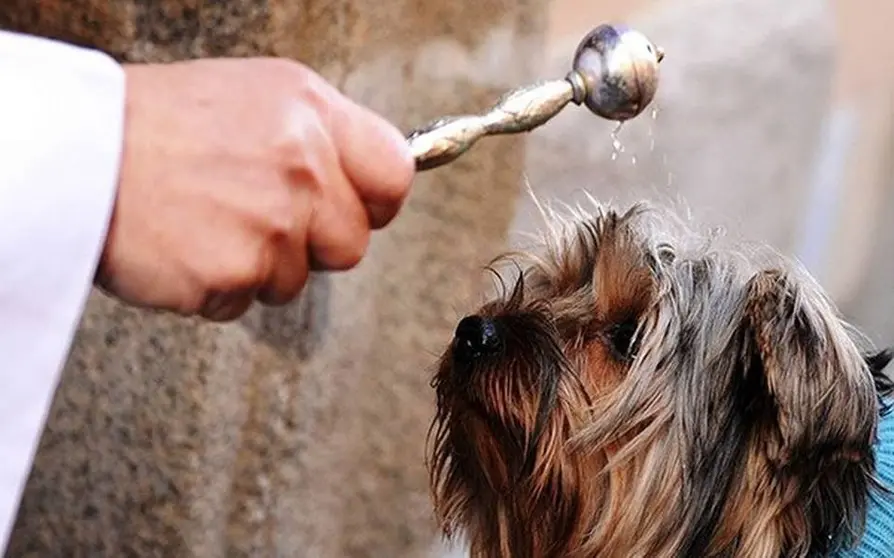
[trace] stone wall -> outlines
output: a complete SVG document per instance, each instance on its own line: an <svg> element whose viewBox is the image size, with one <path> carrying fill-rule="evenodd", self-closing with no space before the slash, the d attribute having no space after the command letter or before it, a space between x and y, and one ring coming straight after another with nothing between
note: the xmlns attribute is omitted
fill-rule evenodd
<svg viewBox="0 0 894 558"><path fill-rule="evenodd" d="M376 235L364 265L349 273L315 276L299 302L284 308L254 310L236 324L215 325L129 309L95 293L89 304L49 417L8 550L12 557L255 557L338 558L427 556L434 538L422 451L435 399L429 385L435 355L446 345L465 302L480 292L480 266L505 245L520 184L525 137L484 144L455 165L419 176L405 210L387 231ZM545 6L537 0L487 0L423 3L404 0L358 3L351 0L231 0L223 3L188 0L74 0L62 3L13 0L0 6L0 26L97 46L126 61L167 61L204 56L282 55L304 61L361 103L367 104L407 130L444 114L475 111L513 84L534 80L531 64L541 50Z"/></svg>

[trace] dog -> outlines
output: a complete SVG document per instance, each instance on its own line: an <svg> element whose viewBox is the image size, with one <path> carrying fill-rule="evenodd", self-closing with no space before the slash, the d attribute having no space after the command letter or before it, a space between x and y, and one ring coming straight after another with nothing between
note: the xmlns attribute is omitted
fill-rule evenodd
<svg viewBox="0 0 894 558"><path fill-rule="evenodd" d="M765 249L743 246L721 249L711 235L702 235L672 211L641 202L623 212L592 201L592 208L540 209L548 223L535 248L505 254L488 267L498 279L499 293L461 321L433 376L437 410L429 434L427 454L435 514L447 539L465 538L473 558L763 558L831 556L871 543L871 518L894 519L894 498L885 478L894 483L894 456L880 464L879 451L894 452L894 426L887 427L893 384L883 371L894 353L875 349L839 312L808 272ZM883 541L872 548L894 548L894 541ZM894 556L892 549L867 556Z"/></svg>

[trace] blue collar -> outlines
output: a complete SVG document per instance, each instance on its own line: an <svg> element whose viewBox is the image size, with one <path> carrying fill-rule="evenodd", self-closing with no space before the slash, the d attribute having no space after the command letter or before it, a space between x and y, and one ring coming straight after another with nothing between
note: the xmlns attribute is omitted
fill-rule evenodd
<svg viewBox="0 0 894 558"><path fill-rule="evenodd" d="M854 549L836 552L834 558L891 558L894 554L894 496L873 492L870 497L864 534L860 542ZM894 407L880 420L876 448L876 475L880 483L889 490L894 490Z"/></svg>

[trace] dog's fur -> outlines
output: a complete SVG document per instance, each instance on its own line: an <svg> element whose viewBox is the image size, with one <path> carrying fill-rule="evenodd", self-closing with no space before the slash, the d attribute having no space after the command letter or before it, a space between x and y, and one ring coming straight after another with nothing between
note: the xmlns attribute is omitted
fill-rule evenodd
<svg viewBox="0 0 894 558"><path fill-rule="evenodd" d="M595 204L593 211L571 210L566 216L543 208L549 224L540 249L503 257L522 271L512 282L502 281L503 293L476 313L491 329L491 345L459 353L456 340L441 359L434 381L438 405L429 443L429 463L436 511L446 535L463 534L475 558L666 558L689 557L770 558L820 555L860 537L870 491L884 491L874 476L874 444L878 422L893 385L882 372L892 353L877 351L843 320L810 275L784 259L716 248L670 212L639 204L622 214Z"/></svg>

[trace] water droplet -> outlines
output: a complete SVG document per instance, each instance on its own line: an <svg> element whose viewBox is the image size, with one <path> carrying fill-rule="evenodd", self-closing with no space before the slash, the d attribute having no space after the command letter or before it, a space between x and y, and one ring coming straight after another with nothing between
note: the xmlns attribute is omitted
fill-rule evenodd
<svg viewBox="0 0 894 558"><path fill-rule="evenodd" d="M655 146L654 127L651 125L649 125L648 132L648 136L650 140L650 152L655 150ZM657 104L651 108L651 117L653 121L657 120L659 112L659 108Z"/></svg>
<svg viewBox="0 0 894 558"><path fill-rule="evenodd" d="M619 154L624 152L624 148L619 138L619 133L623 125L623 122L619 122L609 135L612 139L612 152L611 159L612 161L616 160Z"/></svg>
<svg viewBox="0 0 894 558"><path fill-rule="evenodd" d="M634 167L637 163L637 158L634 154L631 158L631 162Z"/></svg>

